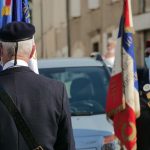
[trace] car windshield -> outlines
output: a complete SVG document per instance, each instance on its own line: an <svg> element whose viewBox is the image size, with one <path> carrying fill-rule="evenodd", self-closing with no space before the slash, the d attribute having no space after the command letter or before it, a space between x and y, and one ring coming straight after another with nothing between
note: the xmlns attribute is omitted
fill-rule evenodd
<svg viewBox="0 0 150 150"><path fill-rule="evenodd" d="M106 95L109 79L108 73L106 71L104 67L74 67L70 68L66 67L68 68L49 68L39 69L40 74L42 74L52 79L55 79L61 81L65 84L67 91L68 96L70 103L70 107L72 116L83 116L90 115L101 114L105 113Z"/></svg>

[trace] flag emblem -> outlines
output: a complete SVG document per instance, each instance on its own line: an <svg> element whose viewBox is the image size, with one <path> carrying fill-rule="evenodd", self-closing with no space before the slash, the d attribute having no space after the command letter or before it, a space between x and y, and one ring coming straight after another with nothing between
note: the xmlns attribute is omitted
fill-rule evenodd
<svg viewBox="0 0 150 150"><path fill-rule="evenodd" d="M6 0L5 2L5 6L3 6L1 14L3 15L1 16L7 16L11 15L11 0Z"/></svg>
<svg viewBox="0 0 150 150"><path fill-rule="evenodd" d="M10 7L11 6L4 6L2 9L2 16L7 16L11 14Z"/></svg>

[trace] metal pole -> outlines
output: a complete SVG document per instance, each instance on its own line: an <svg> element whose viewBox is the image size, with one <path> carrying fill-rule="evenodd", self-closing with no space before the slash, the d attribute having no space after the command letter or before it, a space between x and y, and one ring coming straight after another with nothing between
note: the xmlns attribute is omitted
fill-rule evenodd
<svg viewBox="0 0 150 150"><path fill-rule="evenodd" d="M142 11L144 13L145 13L146 7L146 0L143 0Z"/></svg>
<svg viewBox="0 0 150 150"><path fill-rule="evenodd" d="M43 0L40 1L41 5L40 7L41 9L41 58L44 58L44 46L43 33L43 22L44 24L43 15Z"/></svg>
<svg viewBox="0 0 150 150"><path fill-rule="evenodd" d="M70 20L69 22L70 16L70 0L66 0L66 13L67 27L67 38L68 52L68 57L72 56L71 55L71 43L70 30Z"/></svg>
<svg viewBox="0 0 150 150"><path fill-rule="evenodd" d="M142 11L142 13L145 13L146 11L146 0L143 0ZM146 30L143 31L144 35L144 45L145 45L146 37ZM145 46L144 47L145 50Z"/></svg>

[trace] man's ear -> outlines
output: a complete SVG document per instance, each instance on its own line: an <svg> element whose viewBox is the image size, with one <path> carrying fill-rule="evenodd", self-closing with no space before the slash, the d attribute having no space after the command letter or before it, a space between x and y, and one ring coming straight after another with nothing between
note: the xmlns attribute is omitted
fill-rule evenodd
<svg viewBox="0 0 150 150"><path fill-rule="evenodd" d="M32 50L29 58L31 59L33 56L35 52L36 47L35 44L32 46Z"/></svg>

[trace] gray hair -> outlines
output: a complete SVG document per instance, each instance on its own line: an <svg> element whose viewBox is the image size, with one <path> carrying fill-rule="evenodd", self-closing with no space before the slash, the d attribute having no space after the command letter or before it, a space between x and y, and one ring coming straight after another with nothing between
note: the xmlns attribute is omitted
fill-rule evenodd
<svg viewBox="0 0 150 150"><path fill-rule="evenodd" d="M115 46L116 44L117 43L115 38L112 37L108 39L107 43L109 44L113 43Z"/></svg>
<svg viewBox="0 0 150 150"><path fill-rule="evenodd" d="M30 40L22 41L18 42L18 53L16 54L19 54L20 56L20 54L26 57L29 57L31 53L33 45L33 39L28 39ZM6 50L9 57L11 57L15 55L15 52L16 42L1 42L2 44L3 49L5 49Z"/></svg>

